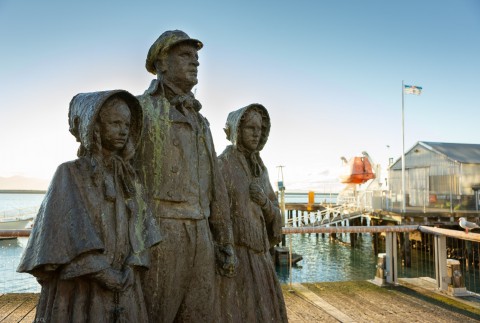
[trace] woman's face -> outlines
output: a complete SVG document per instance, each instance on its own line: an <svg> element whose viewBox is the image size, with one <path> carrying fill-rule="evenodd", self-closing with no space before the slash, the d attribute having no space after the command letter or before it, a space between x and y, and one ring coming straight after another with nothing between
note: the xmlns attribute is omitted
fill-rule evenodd
<svg viewBox="0 0 480 323"><path fill-rule="evenodd" d="M256 150L259 144L261 136L262 126L262 117L258 112L254 111L247 112L247 114L241 124L241 142L242 146L251 151Z"/></svg>
<svg viewBox="0 0 480 323"><path fill-rule="evenodd" d="M100 112L99 125L100 135L102 146L102 148L111 152L118 152L124 148L127 142L129 134L131 113L128 106L124 101L116 101L116 103L112 105L108 105L102 108Z"/></svg>

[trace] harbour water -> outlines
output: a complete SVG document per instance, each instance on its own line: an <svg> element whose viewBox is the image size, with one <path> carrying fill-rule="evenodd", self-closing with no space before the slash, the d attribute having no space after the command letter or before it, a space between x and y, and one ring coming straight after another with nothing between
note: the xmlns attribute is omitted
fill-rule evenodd
<svg viewBox="0 0 480 323"><path fill-rule="evenodd" d="M22 254L28 240L28 238L18 238L14 239L0 239L0 293L40 292L40 287L36 281L31 275L16 273L16 269L19 263ZM17 215L24 209L28 209L39 206L44 198L44 194L12 194L0 194L0 217L5 216Z"/></svg>
<svg viewBox="0 0 480 323"><path fill-rule="evenodd" d="M17 293L36 292L40 292L40 286L35 279L31 275L22 273L17 273L16 270L22 254L28 240L28 238L17 238L15 239L8 239L0 240L0 294L5 293Z"/></svg>
<svg viewBox="0 0 480 323"><path fill-rule="evenodd" d="M293 270L294 281L324 281L347 280L354 278L366 265L365 273L361 277L372 277L371 269L375 261L374 257L369 257L367 263L351 271L343 261L359 261L366 258L366 254L373 254L367 250L355 252L352 256L349 248L336 244L332 244L326 239L311 240L307 235L294 235L292 242L295 252L302 254L304 258ZM31 275L15 273L28 238L16 238L18 239L0 240L0 293L27 292L39 292L40 288L35 279ZM21 209L33 206L39 206L45 194L0 194L0 213L6 211L14 209ZM297 193L291 194L287 193L285 198L287 203L308 203L308 193ZM321 194L317 193L314 200L335 204L336 194ZM278 267L278 275L282 281L289 281L288 267ZM328 262L330 266L325 266ZM318 264L322 264L321 269Z"/></svg>
<svg viewBox="0 0 480 323"><path fill-rule="evenodd" d="M282 283L295 282L319 282L364 280L373 279L376 271L377 258L373 251L373 236L365 232L359 236L355 247L350 247L350 234L338 234L336 240L331 239L329 234L294 234L286 237L286 247L289 247L291 242L293 252L300 254L303 258L297 265L292 267L291 276L289 266L277 266L277 272L279 279ZM40 287L34 278L27 274L16 273L16 269L27 242L29 238L18 238L16 239L0 240L0 293L39 292ZM399 277L420 277L425 276L434 277L435 272L433 258L419 251L412 251L412 267L408 268L399 267ZM19 209L34 206L39 206L43 198L44 194L0 194L0 212L14 208ZM286 202L307 203L308 199L307 193L301 194L286 194ZM328 194L316 194L315 201L320 202L335 203L336 195Z"/></svg>
<svg viewBox="0 0 480 323"><path fill-rule="evenodd" d="M355 248L350 247L348 235L336 235L340 240L331 240L329 234L294 234L286 237L286 246L289 247L291 238L293 252L302 255L303 259L297 265L292 267L292 282L346 281L373 279L375 273L376 259L373 252L372 245L372 237L369 235L362 235ZM290 272L288 266L277 266L277 274L281 282L286 283L290 281Z"/></svg>
<svg viewBox="0 0 480 323"><path fill-rule="evenodd" d="M9 194L0 193L0 215L5 212L8 211L16 210L33 207L38 207L41 203L45 194L13 194L7 193Z"/></svg>

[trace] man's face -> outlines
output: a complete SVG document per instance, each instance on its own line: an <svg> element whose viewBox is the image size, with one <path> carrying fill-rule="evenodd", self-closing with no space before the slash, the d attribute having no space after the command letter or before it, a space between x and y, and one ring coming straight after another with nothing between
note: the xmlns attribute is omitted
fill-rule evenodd
<svg viewBox="0 0 480 323"><path fill-rule="evenodd" d="M165 79L177 86L185 92L189 92L198 82L197 76L198 66L199 66L197 49L190 44L182 43L171 48L168 53L165 63L164 70L164 75Z"/></svg>
<svg viewBox="0 0 480 323"><path fill-rule="evenodd" d="M248 113L245 119L241 124L241 145L251 151L256 150L259 144L261 136L262 126L262 118L260 114L254 111Z"/></svg>
<svg viewBox="0 0 480 323"><path fill-rule="evenodd" d="M128 105L122 101L117 101L117 103L113 105L108 105L102 108L100 112L99 125L100 135L102 146L102 148L111 152L118 152L125 147L129 135L131 114Z"/></svg>

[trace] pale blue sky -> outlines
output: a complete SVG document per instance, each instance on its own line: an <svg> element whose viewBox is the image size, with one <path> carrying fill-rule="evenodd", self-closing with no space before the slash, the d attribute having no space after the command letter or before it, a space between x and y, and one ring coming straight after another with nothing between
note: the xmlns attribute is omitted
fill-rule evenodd
<svg viewBox="0 0 480 323"><path fill-rule="evenodd" d="M59 163L76 158L77 143L68 131L67 116L69 102L76 93L121 88L138 95L144 91L153 77L143 68L150 44L165 30L181 29L205 44L200 53L199 82L195 93L203 105L202 113L209 119L218 153L228 144L222 131L228 112L254 102L265 104L272 118L272 132L262 155L272 177L276 181L276 165L285 165L284 173L287 189L327 191L335 187L341 166L340 156L350 158L366 150L376 163L385 165L390 157L401 157L401 82L424 87L421 96L405 95L405 145L407 150L418 141L437 141L467 143L480 143L477 112L480 106L480 0L385 1L361 0L341 1L170 1L139 1L133 4L129 1L42 1L0 0L0 159L0 176L23 175L49 179Z"/></svg>

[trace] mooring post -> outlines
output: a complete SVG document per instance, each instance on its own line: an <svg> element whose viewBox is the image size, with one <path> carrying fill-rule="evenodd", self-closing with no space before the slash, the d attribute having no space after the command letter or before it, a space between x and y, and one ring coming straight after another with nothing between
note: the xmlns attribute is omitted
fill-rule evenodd
<svg viewBox="0 0 480 323"><path fill-rule="evenodd" d="M447 263L446 240L446 235L434 235L434 244L435 264L436 274L437 288L441 290L448 291Z"/></svg>
<svg viewBox="0 0 480 323"><path fill-rule="evenodd" d="M396 285L397 283L398 262L397 249L397 232L386 232L386 268L387 274L386 281L387 283Z"/></svg>

